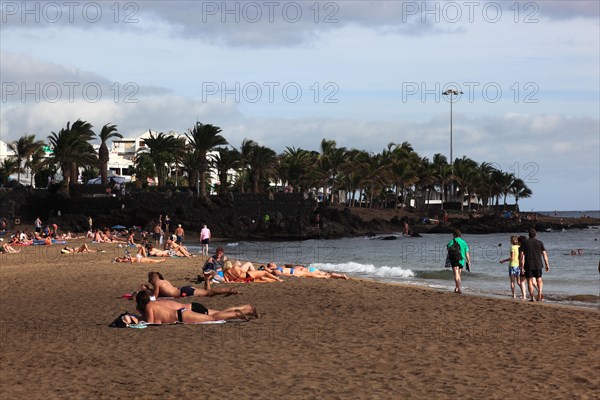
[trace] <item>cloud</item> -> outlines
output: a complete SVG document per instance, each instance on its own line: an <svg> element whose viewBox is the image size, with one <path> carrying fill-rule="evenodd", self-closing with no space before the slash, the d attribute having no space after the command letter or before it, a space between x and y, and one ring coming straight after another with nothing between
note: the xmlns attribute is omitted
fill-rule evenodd
<svg viewBox="0 0 600 400"><path fill-rule="evenodd" d="M2 90L0 101L4 107L16 103L51 103L68 102L73 103L79 100L83 100L88 103L96 103L102 100L111 99L116 103L125 102L123 103L137 102L141 97L170 93L171 90L151 85L140 85L136 82L114 82L99 74L74 67L55 64L26 55L0 51L0 69L2 73L0 83Z"/></svg>
<svg viewBox="0 0 600 400"><path fill-rule="evenodd" d="M176 37L235 47L263 47L302 46L314 44L327 32L353 26L374 30L381 34L393 34L410 36L433 35L465 32L473 22L495 24L503 20L516 23L537 22L544 18L559 20L577 18L598 18L599 4L593 1L518 1L514 2L486 1L332 1L244 1L217 1L77 2L38 1L29 3L13 1L5 1L1 3L3 29L23 29L29 34L33 29L72 28L86 30L112 30L137 32L141 35L157 30L164 30Z"/></svg>

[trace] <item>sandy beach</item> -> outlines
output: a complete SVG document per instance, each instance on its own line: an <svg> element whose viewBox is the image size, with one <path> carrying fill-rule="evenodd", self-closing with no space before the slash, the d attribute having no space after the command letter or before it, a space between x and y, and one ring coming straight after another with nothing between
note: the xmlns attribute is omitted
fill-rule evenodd
<svg viewBox="0 0 600 400"><path fill-rule="evenodd" d="M246 323L194 326L156 326L143 329L119 329L107 327L123 310L135 311L134 302L120 298L144 282L148 271L158 270L176 286L195 284L203 258L169 259L163 264L114 264L109 261L124 251L113 244L93 245L106 253L59 255L60 246L23 246L21 254L0 255L0 309L1 313L0 390L3 399L105 398L296 399L403 399L510 398L597 399L600 388L600 322L598 310L461 295L419 288L364 281L289 279L279 284L235 284L241 293L231 297L194 298L210 308L222 308L250 302L257 307L261 318Z"/></svg>

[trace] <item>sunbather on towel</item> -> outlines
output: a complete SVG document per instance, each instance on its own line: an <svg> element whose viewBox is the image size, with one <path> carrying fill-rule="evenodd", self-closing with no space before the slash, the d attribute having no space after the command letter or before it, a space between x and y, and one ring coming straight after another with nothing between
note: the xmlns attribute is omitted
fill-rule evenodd
<svg viewBox="0 0 600 400"><path fill-rule="evenodd" d="M230 295L240 293L236 290L231 288L219 288L211 289L205 279L205 289L200 289L190 286L183 286L179 288L174 287L169 281L165 280L159 272L148 272L148 281L150 285L142 285L142 290L148 290L150 294L156 297L185 297L194 296L211 297L217 295Z"/></svg>
<svg viewBox="0 0 600 400"><path fill-rule="evenodd" d="M69 254L82 253L103 252L103 250L94 250L90 249L88 245L84 243L80 247L76 248L65 246L61 251L62 254Z"/></svg>
<svg viewBox="0 0 600 400"><path fill-rule="evenodd" d="M344 274L332 273L321 271L316 268L312 267L308 268L304 266L287 264L283 267L279 267L274 263L270 262L264 269L278 276L299 277L313 278L328 279L350 279Z"/></svg>
<svg viewBox="0 0 600 400"><path fill-rule="evenodd" d="M191 254L188 252L183 252L182 249L170 250L160 250L156 248L153 245L149 244L147 246L147 253L149 256L166 257L174 256L187 257L191 257Z"/></svg>
<svg viewBox="0 0 600 400"><path fill-rule="evenodd" d="M134 257L130 256L132 255L127 254L127 255L120 257L115 258L113 262L124 263L159 263L164 262L167 260L165 258L157 259L155 259L144 257L140 255L139 254Z"/></svg>
<svg viewBox="0 0 600 400"><path fill-rule="evenodd" d="M223 282L227 283L242 282L271 282L282 281L282 280L268 271L263 271L251 270L244 267L244 265L235 264L225 270L224 275ZM206 281L211 279L205 279Z"/></svg>
<svg viewBox="0 0 600 400"><path fill-rule="evenodd" d="M178 322L186 324L190 324L213 321L235 319L241 318L247 320L251 317L258 318L258 314L255 308L249 304L237 307L232 307L221 311L208 309L199 303L185 304L180 303L170 300L150 301L150 296L147 291L139 291L136 296L137 309L142 315L142 319L149 323L161 324L164 323L174 323Z"/></svg>
<svg viewBox="0 0 600 400"><path fill-rule="evenodd" d="M17 250L15 249L9 244L0 243L0 253L15 254L20 252L20 250Z"/></svg>

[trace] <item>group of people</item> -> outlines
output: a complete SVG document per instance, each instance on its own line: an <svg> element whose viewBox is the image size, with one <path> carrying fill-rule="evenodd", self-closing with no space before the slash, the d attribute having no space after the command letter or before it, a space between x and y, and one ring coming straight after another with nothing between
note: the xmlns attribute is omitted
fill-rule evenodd
<svg viewBox="0 0 600 400"><path fill-rule="evenodd" d="M511 249L509 258L500 260L500 264L509 262L508 272L512 296L516 299L516 285L521 289L521 299L526 300L526 286L531 302L544 301L542 273L550 270L548 255L543 243L536 238L537 234L536 230L532 228L528 231L529 238L522 236L511 236ZM468 244L461 238L461 231L457 229L453 233L453 239L447 244L448 254L446 265L452 268L455 282L454 293L461 293L461 274L464 267L470 272L471 264L471 259Z"/></svg>
<svg viewBox="0 0 600 400"><path fill-rule="evenodd" d="M545 272L549 272L550 268L548 255L543 243L536 238L537 234L536 229L530 228L528 234L529 238L522 236L511 236L511 252L510 257L499 261L502 263L509 262L508 271L513 299L516 297L515 284L521 289L521 299L525 300L526 296L525 287L527 286L531 302L544 300L542 275L545 265ZM534 291L538 294L534 297Z"/></svg>
<svg viewBox="0 0 600 400"><path fill-rule="evenodd" d="M136 323L140 320L153 324L168 324L175 323L192 324L235 319L248 320L252 318L258 318L258 312L252 304L246 304L227 308L223 310L210 309L197 302L193 302L189 304L180 303L171 299L177 299L187 297L210 297L218 295L230 296L239 292L232 288L210 288L210 281L205 279L205 289L200 289L187 285L178 288L164 278L159 271L148 272L148 283L142 284L138 292L133 293L132 297L136 302L136 308L141 315L140 317L127 315L126 323Z"/></svg>
<svg viewBox="0 0 600 400"><path fill-rule="evenodd" d="M349 279L346 275L321 271L314 267L308 267L288 264L284 266L278 266L272 262L257 268L250 262L241 263L240 261L231 262L225 255L222 247L218 247L215 254L207 259L203 267L204 279L208 281L229 283L240 282L278 282L282 281L281 277L296 277L328 279ZM200 275L198 279L203 279Z"/></svg>

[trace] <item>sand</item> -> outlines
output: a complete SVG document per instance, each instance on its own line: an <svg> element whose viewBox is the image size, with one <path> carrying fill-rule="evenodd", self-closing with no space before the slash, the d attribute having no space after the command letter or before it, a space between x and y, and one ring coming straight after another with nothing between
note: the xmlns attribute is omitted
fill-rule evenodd
<svg viewBox="0 0 600 400"><path fill-rule="evenodd" d="M511 398L596 399L600 390L599 311L454 294L426 289L362 281L287 279L284 283L262 284L237 284L241 295L200 299L210 309L248 303L255 304L262 318L246 323L232 323L216 326L160 326L137 330L108 328L108 324L123 310L134 311L134 303L120 297L140 285L150 270L160 270L175 285L193 284L202 259L170 259L164 264L111 264L110 259L124 252L113 245L102 245L105 254L58 255L60 246L25 247L20 255L0 255L0 394L3 399L155 398L244 399L447 399L466 398L497 399Z"/></svg>

